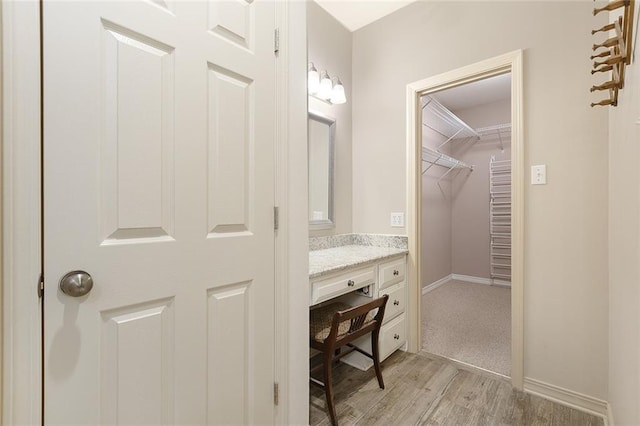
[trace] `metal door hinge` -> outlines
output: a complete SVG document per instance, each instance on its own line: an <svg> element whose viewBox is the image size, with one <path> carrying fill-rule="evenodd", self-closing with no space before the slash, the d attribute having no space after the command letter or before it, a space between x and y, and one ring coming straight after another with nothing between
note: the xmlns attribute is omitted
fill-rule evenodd
<svg viewBox="0 0 640 426"><path fill-rule="evenodd" d="M274 29L274 54L278 54L279 52L279 28L275 28L277 29Z"/></svg>
<svg viewBox="0 0 640 426"><path fill-rule="evenodd" d="M39 277L37 288L37 290L38 298L42 298L44 294L44 278L42 272Z"/></svg>
<svg viewBox="0 0 640 426"><path fill-rule="evenodd" d="M276 381L274 384L274 405L276 405L276 407L279 403L279 385Z"/></svg>
<svg viewBox="0 0 640 426"><path fill-rule="evenodd" d="M274 230L278 230L279 228L279 207L275 206L274 207Z"/></svg>

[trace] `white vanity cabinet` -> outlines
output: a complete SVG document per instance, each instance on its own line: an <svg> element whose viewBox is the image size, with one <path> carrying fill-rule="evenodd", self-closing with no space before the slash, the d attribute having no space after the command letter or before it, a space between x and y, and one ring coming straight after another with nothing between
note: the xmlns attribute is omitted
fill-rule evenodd
<svg viewBox="0 0 640 426"><path fill-rule="evenodd" d="M406 273L406 255L401 258L392 260L380 264L378 268L379 282L379 288L382 290L394 284L404 282Z"/></svg>
<svg viewBox="0 0 640 426"><path fill-rule="evenodd" d="M379 338L379 355L381 361L385 359L396 350L403 346L406 342L406 327L405 314L403 313L402 315L390 320L384 324L381 330Z"/></svg>
<svg viewBox="0 0 640 426"><path fill-rule="evenodd" d="M340 299L351 305L361 304L372 298L389 295L379 339L380 361L384 360L396 350L405 345L407 333L406 328L407 285L406 280L406 253L385 257L369 263L365 266L342 267L340 271L316 277L310 279L311 290L310 299L310 307L334 299ZM341 359L346 363L362 370L370 368L373 364L370 359L356 352L354 352ZM366 351L371 352L370 336L365 336L353 342Z"/></svg>
<svg viewBox="0 0 640 426"><path fill-rule="evenodd" d="M350 269L345 272L327 278L311 280L311 301L310 305L314 305L363 288L375 284L376 278L376 270L375 266L369 266L367 267Z"/></svg>
<svg viewBox="0 0 640 426"><path fill-rule="evenodd" d="M379 338L379 343L380 359L384 361L391 353L406 344L406 323L405 319L406 315L407 296L406 287L406 255L399 258L382 263L378 267L378 298L386 294L390 297L387 302L384 319Z"/></svg>

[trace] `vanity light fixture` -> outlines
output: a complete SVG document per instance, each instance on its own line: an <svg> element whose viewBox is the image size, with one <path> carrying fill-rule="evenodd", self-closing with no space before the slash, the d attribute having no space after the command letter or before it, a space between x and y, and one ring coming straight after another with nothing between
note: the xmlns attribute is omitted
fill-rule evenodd
<svg viewBox="0 0 640 426"><path fill-rule="evenodd" d="M346 98L344 86L338 77L331 78L326 70L322 70L319 74L313 62L308 62L308 93L309 95L332 104L342 104L346 103Z"/></svg>
<svg viewBox="0 0 640 426"><path fill-rule="evenodd" d="M330 101L333 104L342 104L346 103L346 99L344 87L338 77L335 78L335 83L333 87L332 94Z"/></svg>
<svg viewBox="0 0 640 426"><path fill-rule="evenodd" d="M309 62L308 67L308 92L311 96L317 93L320 86L320 76L317 70L312 62Z"/></svg>
<svg viewBox="0 0 640 426"><path fill-rule="evenodd" d="M320 76L320 86L318 91L316 95L319 98L323 100L328 100L331 98L333 90L333 85L331 79L326 71L321 71Z"/></svg>

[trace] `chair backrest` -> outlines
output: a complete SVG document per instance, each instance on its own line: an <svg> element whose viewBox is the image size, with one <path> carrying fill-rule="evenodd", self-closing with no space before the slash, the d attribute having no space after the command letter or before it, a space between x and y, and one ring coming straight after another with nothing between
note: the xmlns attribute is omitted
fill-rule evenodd
<svg viewBox="0 0 640 426"><path fill-rule="evenodd" d="M333 315L331 330L326 340L333 340L335 346L345 345L353 340L370 332L379 332L383 319L387 301L388 294L367 303L342 311L337 312ZM341 323L350 321L350 325L348 330L345 334L338 336L338 331ZM373 319L369 320L369 313L377 309L377 311Z"/></svg>

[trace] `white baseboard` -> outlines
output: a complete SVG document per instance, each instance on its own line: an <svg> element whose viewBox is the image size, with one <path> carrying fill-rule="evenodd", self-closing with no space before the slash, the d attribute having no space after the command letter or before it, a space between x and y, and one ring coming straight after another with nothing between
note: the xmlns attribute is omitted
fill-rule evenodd
<svg viewBox="0 0 640 426"><path fill-rule="evenodd" d="M454 275L450 274L426 286L422 287L422 295L423 295L443 285L452 280L453 280L452 276Z"/></svg>
<svg viewBox="0 0 640 426"><path fill-rule="evenodd" d="M457 274L452 274L452 279L466 282L479 284L486 285L491 285L505 287L511 287L511 282L504 280L494 279L472 276Z"/></svg>
<svg viewBox="0 0 640 426"><path fill-rule="evenodd" d="M511 282L509 281L494 279L492 285L497 286L506 287L511 288Z"/></svg>
<svg viewBox="0 0 640 426"><path fill-rule="evenodd" d="M501 280L493 280L486 278L465 275L457 274L450 274L426 286L422 287L422 293L423 295L453 280L461 281L470 283L486 285L491 285L505 287L511 287L511 283L507 281Z"/></svg>
<svg viewBox="0 0 640 426"><path fill-rule="evenodd" d="M455 280L478 284L491 285L491 279L487 278L478 277L458 274L452 274L452 279Z"/></svg>
<svg viewBox="0 0 640 426"><path fill-rule="evenodd" d="M566 389L530 378L524 378L524 391L531 394L539 396L552 401L602 418L606 421L612 416L609 414L611 410L606 401Z"/></svg>

